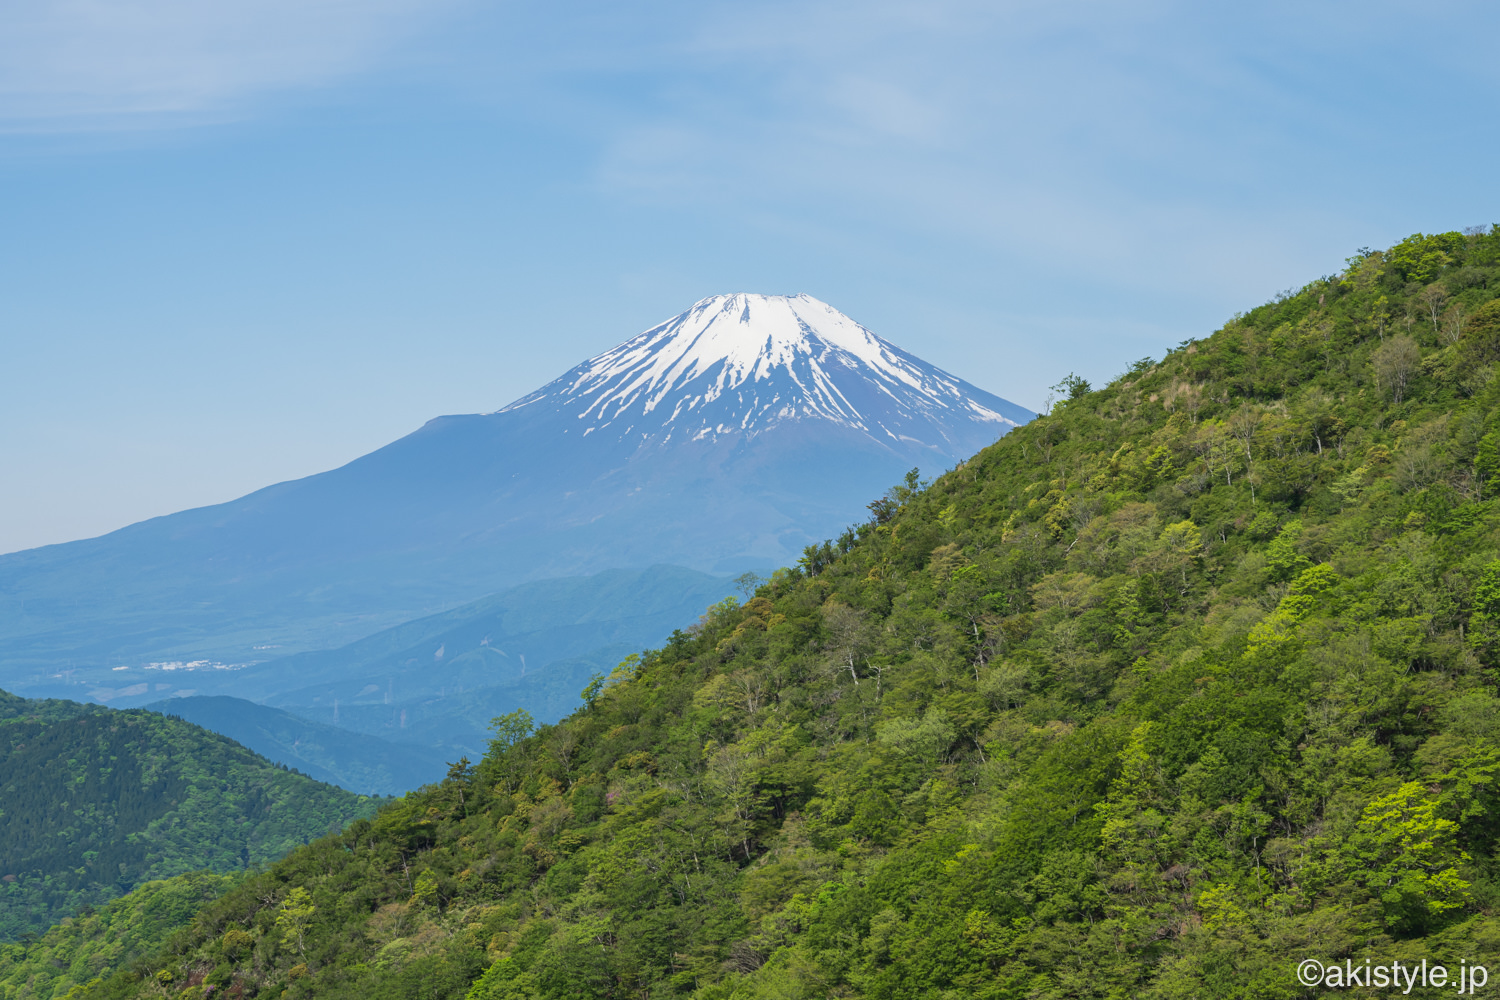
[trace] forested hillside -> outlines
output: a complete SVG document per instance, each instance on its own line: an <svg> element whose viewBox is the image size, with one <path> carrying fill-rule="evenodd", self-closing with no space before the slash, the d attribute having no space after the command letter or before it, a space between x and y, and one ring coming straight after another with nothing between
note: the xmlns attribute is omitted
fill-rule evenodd
<svg viewBox="0 0 1500 1000"><path fill-rule="evenodd" d="M205 869L228 873L273 861L296 847L374 812L379 800L355 795L277 766L228 739L180 720L144 711L117 711L65 701L33 701L0 692L0 941L47 928L87 904L101 905L145 881Z"/></svg>
<svg viewBox="0 0 1500 1000"><path fill-rule="evenodd" d="M147 883L97 909L89 907L26 944L0 944L0 998L65 997L71 989L105 977L156 950L167 937L191 920L197 911L235 884L246 873L218 874L199 872Z"/></svg>
<svg viewBox="0 0 1500 1000"><path fill-rule="evenodd" d="M729 600L586 691L588 708L535 732L520 713L498 720L492 750L478 763L286 858L208 906L156 956L95 986L88 996L203 996L220 987L241 996L542 998L1293 997L1298 961L1485 960L1500 940L1496 776L1500 774L1500 380L1500 232L1415 237L1250 312L1097 390L1072 378L1054 409L928 486L911 480L872 505L873 519L778 574L744 604Z"/></svg>

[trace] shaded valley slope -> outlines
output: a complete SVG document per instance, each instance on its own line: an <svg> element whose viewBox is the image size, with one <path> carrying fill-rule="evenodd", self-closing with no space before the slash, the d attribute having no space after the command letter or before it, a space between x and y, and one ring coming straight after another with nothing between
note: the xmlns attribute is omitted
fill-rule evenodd
<svg viewBox="0 0 1500 1000"><path fill-rule="evenodd" d="M188 723L143 711L118 711L70 702L25 700L0 691L0 940L43 929L84 906L104 903L148 880L201 870L233 872L272 862L296 847L374 812L379 801L347 792L277 766L228 739Z"/></svg>

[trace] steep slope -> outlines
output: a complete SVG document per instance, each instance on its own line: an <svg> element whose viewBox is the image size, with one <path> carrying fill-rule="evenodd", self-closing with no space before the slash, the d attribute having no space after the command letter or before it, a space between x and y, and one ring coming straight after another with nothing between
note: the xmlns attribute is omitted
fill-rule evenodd
<svg viewBox="0 0 1500 1000"><path fill-rule="evenodd" d="M98 905L147 880L205 869L228 873L275 860L294 847L374 812L377 802L276 767L232 741L181 721L142 711L121 712L69 702L24 700L0 691L0 940L43 929L84 905Z"/></svg>
<svg viewBox="0 0 1500 1000"><path fill-rule="evenodd" d="M875 520L775 577L743 605L731 598L591 691L589 707L536 732L520 714L500 722L491 751L477 766L292 855L211 905L147 964L84 993L91 997L201 995L209 985L247 996L522 998L1018 997L1290 997L1310 994L1295 979L1304 959L1343 969L1484 962L1500 934L1495 788L1500 767L1500 298L1500 232L1415 237L1242 317L1097 391L1075 382L1073 397L932 484L893 488Z"/></svg>
<svg viewBox="0 0 1500 1000"><path fill-rule="evenodd" d="M172 660L241 664L265 658L259 650L326 648L528 579L666 562L719 573L775 565L858 514L875 490L914 465L935 471L952 465L1031 414L914 358L810 297L738 296L712 298L494 414L440 417L395 443L331 472L276 485L229 503L147 521L95 539L0 556L0 680L26 691L54 691L61 665L98 684L111 667Z"/></svg>
<svg viewBox="0 0 1500 1000"><path fill-rule="evenodd" d="M236 698L220 696L195 696L147 705L146 709L180 719L228 738L275 763L290 767L318 781L364 795L397 795L443 778L448 766L440 752L426 747L394 743L375 737L308 720L282 710Z"/></svg>

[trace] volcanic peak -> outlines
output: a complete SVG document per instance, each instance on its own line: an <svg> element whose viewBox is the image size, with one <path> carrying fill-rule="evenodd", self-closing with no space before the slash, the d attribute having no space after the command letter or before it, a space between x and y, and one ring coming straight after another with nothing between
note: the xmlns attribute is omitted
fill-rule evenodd
<svg viewBox="0 0 1500 1000"><path fill-rule="evenodd" d="M1015 421L977 399L988 395L894 346L824 302L805 294L782 296L739 293L705 298L683 313L578 366L542 388L497 412L504 413L547 401L582 422L585 435L618 423L649 438L652 430L686 432L694 438L732 432L753 433L790 419L823 419L868 432L877 428L891 435L890 425L917 417L931 419L944 410L963 419L1011 427Z"/></svg>

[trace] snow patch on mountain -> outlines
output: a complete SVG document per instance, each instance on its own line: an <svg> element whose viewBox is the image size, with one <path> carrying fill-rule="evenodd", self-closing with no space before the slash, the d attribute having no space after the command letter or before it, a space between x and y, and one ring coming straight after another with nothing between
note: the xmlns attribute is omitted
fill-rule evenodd
<svg viewBox="0 0 1500 1000"><path fill-rule="evenodd" d="M895 441L930 438L923 424L977 423L993 425L996 436L1018 422L999 411L1008 404L899 349L824 302L807 295L777 296L742 293L705 298L683 313L578 366L547 385L497 412L504 413L542 404L575 418L582 436L611 429L622 438L667 441L678 435L697 441L732 434L751 437L788 421L825 420Z"/></svg>

